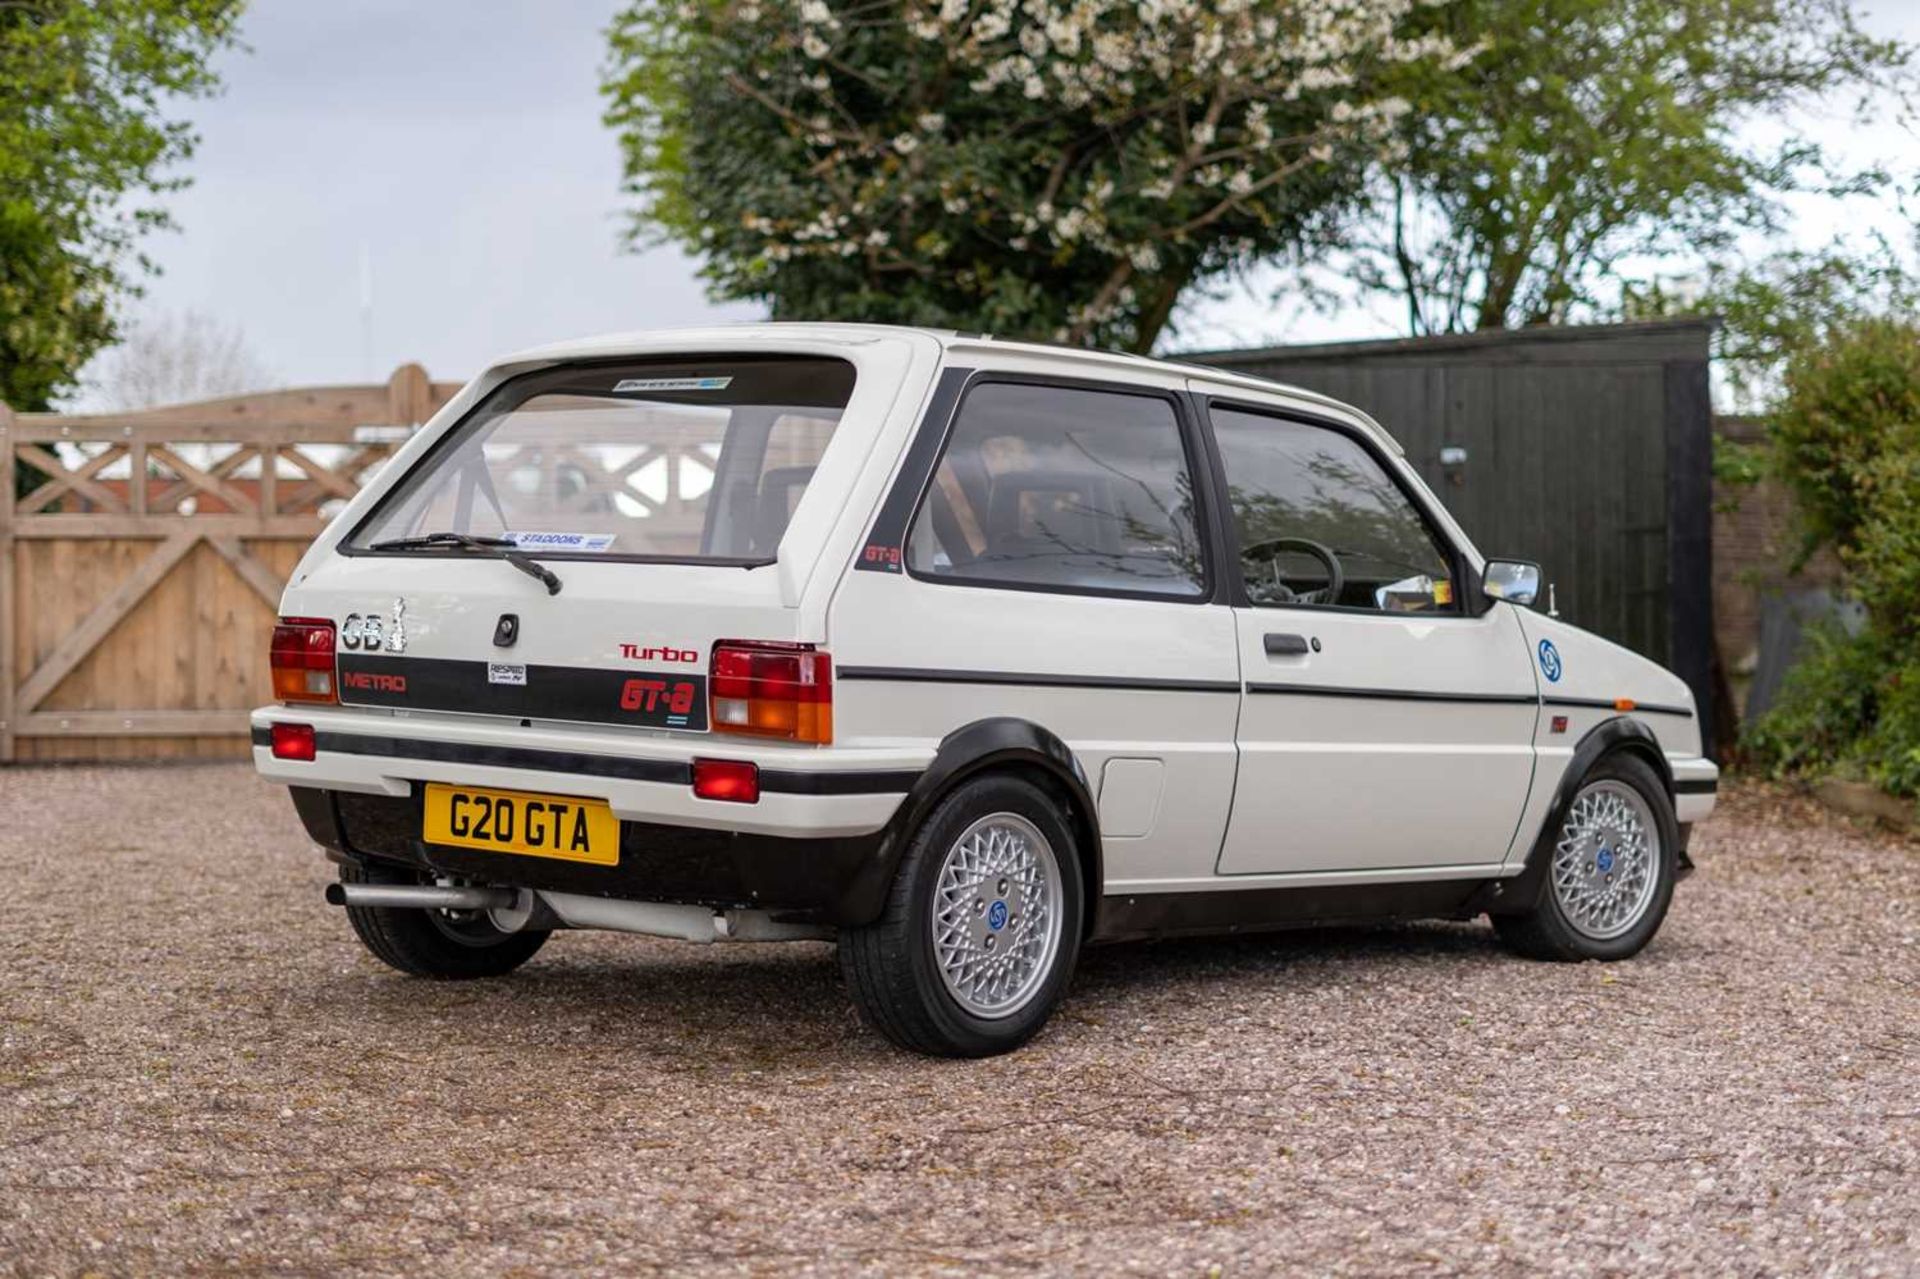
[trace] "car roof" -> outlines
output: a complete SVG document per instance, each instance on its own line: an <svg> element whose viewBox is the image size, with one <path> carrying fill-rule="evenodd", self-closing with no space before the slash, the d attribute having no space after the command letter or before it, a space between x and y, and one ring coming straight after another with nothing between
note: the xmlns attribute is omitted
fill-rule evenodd
<svg viewBox="0 0 1920 1279"><path fill-rule="evenodd" d="M1001 339L985 334L909 326L829 322L774 321L617 332L559 342L516 353L493 363L498 364L643 354L669 343L683 351L690 341L722 347L742 342L755 345L803 336L811 343L862 345L894 335L919 335L937 340L947 352L1008 353L1060 361L1061 365L1117 371L1132 370L1175 373L1208 383L1227 393L1238 390L1261 396L1278 396L1318 410L1328 410L1368 430L1394 452L1404 452L1396 439L1369 416L1353 406L1316 391L1215 366L1122 352L1014 339Z"/></svg>

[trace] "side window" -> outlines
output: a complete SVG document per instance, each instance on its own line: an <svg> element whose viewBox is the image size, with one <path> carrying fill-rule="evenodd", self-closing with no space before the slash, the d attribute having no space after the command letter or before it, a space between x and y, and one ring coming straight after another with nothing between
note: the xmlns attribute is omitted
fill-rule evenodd
<svg viewBox="0 0 1920 1279"><path fill-rule="evenodd" d="M1202 551L1194 514L1191 477L1174 407L1158 396L991 382L972 388L963 402L909 535L906 562L915 575L958 582L1075 591L1198 597L1206 592Z"/></svg>
<svg viewBox="0 0 1920 1279"><path fill-rule="evenodd" d="M1456 612L1457 607L1448 553L1404 492L1364 445L1333 429L1217 406L1211 412L1212 427L1220 452L1241 553L1240 565L1251 601L1258 606L1305 604L1404 613Z"/></svg>

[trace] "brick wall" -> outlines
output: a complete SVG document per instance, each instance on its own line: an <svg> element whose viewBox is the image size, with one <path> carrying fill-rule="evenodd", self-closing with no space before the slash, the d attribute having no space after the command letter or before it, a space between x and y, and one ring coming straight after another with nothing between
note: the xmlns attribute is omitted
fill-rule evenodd
<svg viewBox="0 0 1920 1279"><path fill-rule="evenodd" d="M1798 537L1793 500L1784 487L1770 480L1751 486L1722 484L1717 479L1714 486L1713 559L1715 631L1720 657L1729 680L1736 710L1742 711L1758 645L1762 599L1771 592L1804 590L1837 582L1839 567L1830 553L1822 551L1798 574L1789 575L1786 568L1796 550ZM1753 418L1721 417L1714 420L1717 438L1755 444L1765 437L1762 424Z"/></svg>

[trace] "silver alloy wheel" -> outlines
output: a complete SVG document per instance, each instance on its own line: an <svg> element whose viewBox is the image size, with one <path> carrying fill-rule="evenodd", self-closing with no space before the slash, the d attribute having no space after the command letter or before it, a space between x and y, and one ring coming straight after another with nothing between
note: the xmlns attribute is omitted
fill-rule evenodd
<svg viewBox="0 0 1920 1279"><path fill-rule="evenodd" d="M1552 892L1567 923L1583 936L1603 942L1620 936L1639 924L1655 895L1662 855L1660 829L1648 801L1631 785L1607 778L1584 786L1575 797L1556 843L1551 870Z"/></svg>
<svg viewBox="0 0 1920 1279"><path fill-rule="evenodd" d="M1016 813L998 812L980 818L963 831L946 853L938 873L930 925L935 961L947 990L966 1011L983 1019L1014 1015L1036 996L1052 966L1061 941L1062 877L1053 847L1033 823Z"/></svg>

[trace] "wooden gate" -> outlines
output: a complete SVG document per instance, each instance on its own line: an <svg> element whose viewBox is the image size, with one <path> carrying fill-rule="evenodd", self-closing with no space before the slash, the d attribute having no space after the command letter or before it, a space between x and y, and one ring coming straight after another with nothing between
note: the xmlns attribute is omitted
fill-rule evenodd
<svg viewBox="0 0 1920 1279"><path fill-rule="evenodd" d="M290 390L114 415L13 414L0 404L0 761L232 757L246 755L247 710L270 699L265 653L283 584L307 544L403 440L458 389L458 383L433 383L418 365L406 365L384 385Z"/></svg>

